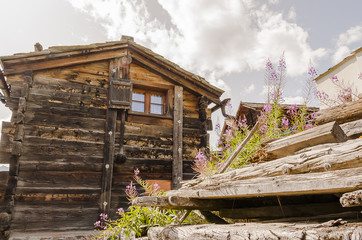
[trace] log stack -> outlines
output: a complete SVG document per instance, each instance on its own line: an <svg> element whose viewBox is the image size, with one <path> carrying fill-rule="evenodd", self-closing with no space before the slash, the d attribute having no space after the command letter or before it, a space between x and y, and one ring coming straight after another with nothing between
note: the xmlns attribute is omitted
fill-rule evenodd
<svg viewBox="0 0 362 240"><path fill-rule="evenodd" d="M326 232L341 230L341 239L362 239L362 225L360 221L361 208L362 170L362 138L361 117L356 117L362 110L362 101L347 104L343 108L344 117L339 117L337 121L331 121L334 109L319 113L317 118L318 126L309 130L268 143L265 148L270 161L254 164L203 179L200 178L185 182L180 189L166 192L166 197L140 197L135 199L133 204L140 206L155 206L171 209L201 210L201 213L212 213L209 211L218 211L217 215L225 219L233 219L237 221L278 222L285 222L294 223L307 221L318 225L308 226L304 229L298 225L277 226L260 223L253 228L249 223L244 226L232 225L176 227L151 229L149 233L149 239L167 239L172 232L172 239L191 239L195 236L199 239L219 239L218 237L234 232L235 237L244 234L250 237L241 239L280 239L281 236L287 239L305 239L309 230L315 228L315 236L331 238ZM327 229L319 223L331 220L335 221L341 219ZM301 233L300 237L295 236L289 232ZM269 236L264 234L264 230L269 233L278 232ZM336 228L342 222L345 228ZM208 231L216 234L204 234ZM249 238L254 234L256 238ZM345 218L349 223L344 222ZM349 113L354 117L349 117Z"/></svg>

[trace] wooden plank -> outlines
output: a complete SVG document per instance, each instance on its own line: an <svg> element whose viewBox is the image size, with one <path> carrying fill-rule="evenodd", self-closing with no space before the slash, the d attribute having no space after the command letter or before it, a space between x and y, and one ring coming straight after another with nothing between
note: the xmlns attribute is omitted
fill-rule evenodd
<svg viewBox="0 0 362 240"><path fill-rule="evenodd" d="M40 137L26 136L22 146L25 152L33 152L40 153L46 155L54 155L52 154L61 155L73 155L102 156L104 144L100 142L93 142L87 141L73 140L54 138L46 138Z"/></svg>
<svg viewBox="0 0 362 240"><path fill-rule="evenodd" d="M98 185L98 187L93 187L79 186L73 187L69 186L55 187L49 186L51 187L31 187L33 186L27 187L20 187L20 185L17 189L17 195L38 194L62 194L73 195L77 194L86 195L99 195L101 189ZM38 203L34 202L32 203L36 204Z"/></svg>
<svg viewBox="0 0 362 240"><path fill-rule="evenodd" d="M336 121L340 124L357 120L362 119L362 99L346 103L333 107L321 110L316 113L316 117L315 120L316 124L320 125L326 123L334 121Z"/></svg>
<svg viewBox="0 0 362 240"><path fill-rule="evenodd" d="M155 159L173 159L173 151L171 148L167 148L147 147L142 147L125 145L124 147L126 156L132 158L139 158L141 157Z"/></svg>
<svg viewBox="0 0 362 240"><path fill-rule="evenodd" d="M206 210L218 210L232 206L232 202L230 201L219 199L207 200L209 199L193 199L175 196L166 197L162 196L156 197L158 196L145 196L141 197L138 197L133 200L132 205L135 206L150 206L168 209L184 209L193 210L197 209Z"/></svg>
<svg viewBox="0 0 362 240"><path fill-rule="evenodd" d="M34 125L51 126L65 128L79 128L85 130L97 130L104 129L105 123L105 119L94 118L88 117L89 118L82 117L78 117L69 115L61 114L56 114L37 112L33 112L27 111L25 114L25 124Z"/></svg>
<svg viewBox="0 0 362 240"><path fill-rule="evenodd" d="M205 184L205 185L198 189L192 188L170 191L165 194L168 196L179 196L202 199L229 198L262 197L263 196L288 196L310 194L345 193L362 188L362 167L358 167L358 168L339 170L329 172L317 173L312 173L289 175L270 177L263 177L241 180L228 179L229 181L222 183Z"/></svg>
<svg viewBox="0 0 362 240"><path fill-rule="evenodd" d="M200 82L193 80L195 79L190 80L189 76L185 77L180 75L171 69L167 67L163 67L156 63L152 60L147 59L140 55L140 52L132 52L132 56L135 62L142 66L155 72L166 78L172 82L176 84L180 84L191 92L196 95L204 95L210 98L211 101L215 103L220 103L219 97L220 92L216 92L215 90L210 87L200 83Z"/></svg>
<svg viewBox="0 0 362 240"><path fill-rule="evenodd" d="M40 89L31 89L29 99L29 101L33 103L35 109L40 108L34 104L38 104L42 103L46 104L48 101L48 104L55 103L53 104L59 103L72 106L77 105L82 109L83 107L94 108L101 108L106 109L106 103L107 99L102 96L95 96L99 93L94 93L93 95L84 93L61 92L57 91L48 90ZM60 108L64 108L64 106L57 106Z"/></svg>
<svg viewBox="0 0 362 240"><path fill-rule="evenodd" d="M353 192L344 193L340 199L340 202L343 207L355 207L362 206L362 190L358 190Z"/></svg>
<svg viewBox="0 0 362 240"><path fill-rule="evenodd" d="M290 155L292 155L297 151L304 148L318 145L319 144L327 143L344 142L348 139L346 135L340 127L337 122L331 122L320 126L282 138L267 144L266 149L267 155L269 160L280 158Z"/></svg>
<svg viewBox="0 0 362 240"><path fill-rule="evenodd" d="M125 134L128 135L132 135L150 137L172 137L173 135L173 127L171 126L166 126L146 125L138 123L134 123L129 121L126 122L125 130Z"/></svg>
<svg viewBox="0 0 362 240"><path fill-rule="evenodd" d="M340 224L340 226L336 227L332 225L325 225L318 223L303 223L240 223L224 225L206 224L190 225L155 227L150 228L147 235L149 240L169 239L178 240L192 239L213 240L238 239L249 240L278 240L276 239L291 240L320 239L331 239L350 240L352 235L357 240L362 234L362 228L360 223L354 223Z"/></svg>
<svg viewBox="0 0 362 240"><path fill-rule="evenodd" d="M18 64L11 64L6 61L3 61L4 67L4 75L11 75L23 72L29 70L35 71L40 70L63 67L79 64L89 63L91 62L100 61L108 59L112 59L118 57L127 56L127 49L123 48L124 49L118 49L113 51L95 52L86 53L82 53L78 55L65 56L58 58L47 59L44 61L34 61L22 62Z"/></svg>
<svg viewBox="0 0 362 240"><path fill-rule="evenodd" d="M151 71L133 62L132 62L130 66L130 78L133 84L134 83L139 84L143 82L147 82L147 84L151 84L153 86L158 87L160 83L163 86L167 85L173 88L173 84L162 76Z"/></svg>
<svg viewBox="0 0 362 240"><path fill-rule="evenodd" d="M102 170L102 164L100 163L92 163L92 164L84 162L56 162L42 161L40 157L38 161L24 161L22 162L20 167L21 171L57 171L72 172L70 171L79 172L101 172Z"/></svg>
<svg viewBox="0 0 362 240"><path fill-rule="evenodd" d="M350 140L351 139L357 138L361 136L362 136L362 119L361 119L354 121L345 123L341 125L340 126Z"/></svg>
<svg viewBox="0 0 362 240"><path fill-rule="evenodd" d="M130 113L128 116L128 121L134 123L145 124L150 125L169 126L173 126L173 122L171 118L167 117L168 118L161 118L157 116L144 116Z"/></svg>
<svg viewBox="0 0 362 240"><path fill-rule="evenodd" d="M90 131L77 128L65 128L53 126L30 125L25 125L25 134L28 136L40 137L45 138L55 138L68 140L88 142L92 142L103 143L104 139L104 129Z"/></svg>
<svg viewBox="0 0 362 240"><path fill-rule="evenodd" d="M235 181L263 177L270 177L288 174L302 174L306 173L331 171L343 169L348 169L358 167L362 167L361 154L362 156L362 138L341 143L326 144L304 149L298 154L259 164L249 165L243 167L226 173L214 175L209 178L205 182L201 179L196 179L184 183L182 188L190 188L194 189L199 188L203 188L206 184L227 183L231 178Z"/></svg>
<svg viewBox="0 0 362 240"><path fill-rule="evenodd" d="M61 171L20 171L19 173L17 187L46 187L50 188L51 187L58 188L63 186L76 187L74 188L81 186L86 187L90 187L95 188L100 186L101 182L101 172L81 172L71 171L67 172Z"/></svg>
<svg viewBox="0 0 362 240"><path fill-rule="evenodd" d="M180 86L175 86L174 93L175 93L174 98L174 105L173 128L173 156L172 179L172 189L177 189L181 186L182 176L182 138L183 134L182 130L183 126L183 88Z"/></svg>

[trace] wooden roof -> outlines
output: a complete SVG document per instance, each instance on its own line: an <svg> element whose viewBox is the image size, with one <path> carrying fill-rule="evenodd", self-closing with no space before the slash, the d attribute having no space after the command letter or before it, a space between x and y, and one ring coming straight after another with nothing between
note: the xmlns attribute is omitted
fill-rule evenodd
<svg viewBox="0 0 362 240"><path fill-rule="evenodd" d="M115 58L130 55L132 56L133 62L149 68L177 84L181 85L194 93L208 97L212 102L216 103L220 102L219 98L224 91L212 85L203 78L190 72L185 70L178 65L166 59L162 56L132 41L132 38L126 37L122 37L122 41L117 41L102 43L97 43L86 45L60 46L54 46L44 50L35 52L15 54L11 56L0 57L0 63L4 69L3 71L5 76L21 73L28 71L35 71L81 64Z"/></svg>
<svg viewBox="0 0 362 240"><path fill-rule="evenodd" d="M257 111L261 111L267 103L262 103L244 102L240 102L240 104L235 116L235 119L239 119L240 118L242 113L246 114L245 113L246 108L247 109L251 109ZM307 107L307 111L312 112L317 111L320 109L316 107ZM294 104L282 104L284 109L288 109ZM298 105L297 103L297 107L299 108L303 106L302 105Z"/></svg>

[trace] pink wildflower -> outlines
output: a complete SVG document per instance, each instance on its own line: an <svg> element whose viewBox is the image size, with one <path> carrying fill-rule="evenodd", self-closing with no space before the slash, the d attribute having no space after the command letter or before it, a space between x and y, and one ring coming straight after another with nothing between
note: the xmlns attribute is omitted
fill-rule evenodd
<svg viewBox="0 0 362 240"><path fill-rule="evenodd" d="M263 110L266 114L267 113L271 112L272 108L272 105L268 104L266 104L265 106L264 104Z"/></svg>
<svg viewBox="0 0 362 240"><path fill-rule="evenodd" d="M284 117L282 119L282 127L286 129L288 128L290 124L288 118Z"/></svg>
<svg viewBox="0 0 362 240"><path fill-rule="evenodd" d="M122 215L124 213L124 209L123 208L119 208L116 213L119 215Z"/></svg>

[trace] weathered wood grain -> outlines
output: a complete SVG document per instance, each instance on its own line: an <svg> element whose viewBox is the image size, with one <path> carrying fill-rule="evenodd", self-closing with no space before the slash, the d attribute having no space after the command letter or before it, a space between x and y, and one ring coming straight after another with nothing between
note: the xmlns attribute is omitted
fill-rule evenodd
<svg viewBox="0 0 362 240"><path fill-rule="evenodd" d="M34 125L51 126L55 127L70 128L79 128L87 130L95 130L104 129L105 123L105 119L94 118L76 117L70 115L58 114L53 114L38 112L33 112L27 111L25 114L25 124Z"/></svg>
<svg viewBox="0 0 362 240"><path fill-rule="evenodd" d="M340 199L340 202L343 207L355 207L362 206L362 190L358 190L353 192L344 193Z"/></svg>
<svg viewBox="0 0 362 240"><path fill-rule="evenodd" d="M52 188L50 187L59 188L65 186L76 188L77 187L91 187L95 188L100 186L101 182L101 172L79 172L73 171L69 172L59 171L33 171L29 172L21 171L20 170L18 178L18 187L43 187Z"/></svg>
<svg viewBox="0 0 362 240"><path fill-rule="evenodd" d="M120 49L116 51L96 52L87 54L83 54L71 56L64 56L60 58L50 59L46 61L42 61L38 62L37 61L19 64L11 64L7 62L4 62L4 73L6 76L23 72L27 70L32 70L32 71L48 69L55 68L64 67L78 64L82 64L87 63L99 61L107 59L111 59L117 57L121 57L126 55L126 49Z"/></svg>
<svg viewBox="0 0 362 240"><path fill-rule="evenodd" d="M236 181L261 177L269 177L290 174L300 174L314 172L321 172L358 167L362 167L361 155L362 153L362 138L341 143L325 144L304 149L298 154L259 164L251 164L235 170L221 174L215 175L203 181L203 179L197 179L184 183L182 189L195 188L203 188L205 185L217 183L227 183L229 180Z"/></svg>
<svg viewBox="0 0 362 240"><path fill-rule="evenodd" d="M327 143L342 142L347 141L347 136L340 127L337 122L331 122L320 126L282 138L267 144L266 148L266 152L269 160L280 158L290 155L294 155L295 152L301 149L308 147L315 146L319 144Z"/></svg>
<svg viewBox="0 0 362 240"><path fill-rule="evenodd" d="M229 178L227 182L222 183L206 184L199 189L193 188L165 192L167 196L179 196L202 199L221 198L238 198L251 197L274 196L288 196L310 194L342 193L356 190L362 187L362 167L357 167L352 169L338 170L329 172L317 173L312 173L267 177L262 177L243 180L237 180Z"/></svg>
<svg viewBox="0 0 362 240"><path fill-rule="evenodd" d="M205 224L203 225L190 225L176 226L156 227L150 228L148 232L148 239L151 240L167 239L182 240L196 239L201 240L219 240L232 239L255 240L275 240L279 239L292 240L317 239L342 239L340 240L359 239L362 235L362 228L360 224L356 223L346 224L338 227L328 226L324 226L320 224L312 224L302 223L298 224L284 223L236 223L238 224L226 225Z"/></svg>
<svg viewBox="0 0 362 240"><path fill-rule="evenodd" d="M73 140L53 138L46 138L40 137L26 136L23 144L23 148L25 152L31 152L40 153L44 155L72 155L93 156L102 156L104 143L99 142L79 141Z"/></svg>
<svg viewBox="0 0 362 240"><path fill-rule="evenodd" d="M172 177L172 189L176 189L180 188L182 179L182 137L183 117L183 88L180 86L175 86L174 91L175 95L174 96L174 104L173 127L173 154Z"/></svg>
<svg viewBox="0 0 362 240"><path fill-rule="evenodd" d="M316 117L315 120L316 124L320 125L326 123L334 121L336 121L340 124L357 120L362 119L362 99L360 99L355 101L349 102L333 107L321 110L316 113Z"/></svg>
<svg viewBox="0 0 362 240"><path fill-rule="evenodd" d="M106 123L105 127L106 131L104 138L104 158L102 176L102 183L101 187L102 187L101 193L100 204L100 208L103 213L107 214L110 208L111 202L112 188L113 166L114 163L115 145L116 126L117 120L117 110L115 109L107 108ZM114 68L118 70L119 74L119 60L111 60L109 63L109 68L111 72ZM112 76L109 74L110 82ZM108 94L109 97L109 91Z"/></svg>
<svg viewBox="0 0 362 240"><path fill-rule="evenodd" d="M357 138L361 136L362 136L362 119L361 119L354 121L345 123L341 125L340 126L350 140L351 139Z"/></svg>
<svg viewBox="0 0 362 240"><path fill-rule="evenodd" d="M104 140L104 130L85 130L78 128L65 128L53 126L31 125L26 125L24 131L27 136L40 137L50 139L54 138L61 139L79 141L91 142L95 142L102 143Z"/></svg>

